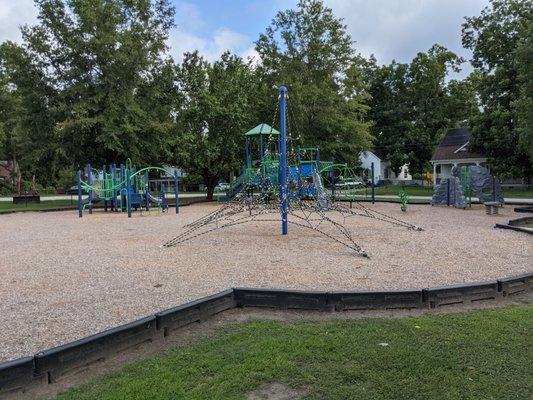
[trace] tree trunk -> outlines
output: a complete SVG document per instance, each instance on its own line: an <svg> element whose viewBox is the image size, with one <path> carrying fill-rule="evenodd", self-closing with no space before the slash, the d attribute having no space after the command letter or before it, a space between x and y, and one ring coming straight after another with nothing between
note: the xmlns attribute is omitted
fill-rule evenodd
<svg viewBox="0 0 533 400"><path fill-rule="evenodd" d="M206 175L208 176L204 176L204 184L206 185L207 191L207 200L209 201L213 200L213 195L216 184L217 186L218 177L211 175Z"/></svg>

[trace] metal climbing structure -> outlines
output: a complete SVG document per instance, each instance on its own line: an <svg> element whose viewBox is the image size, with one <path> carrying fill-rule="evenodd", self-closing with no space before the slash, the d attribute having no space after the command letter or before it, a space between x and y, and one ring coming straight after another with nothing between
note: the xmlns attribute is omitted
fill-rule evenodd
<svg viewBox="0 0 533 400"><path fill-rule="evenodd" d="M149 212L151 207L155 207L159 211L168 211L168 205L164 190L155 196L150 192L149 177L150 172L168 174L168 171L160 167L151 166L139 169L128 159L126 164L121 164L118 169L115 164L104 166L99 170L95 170L88 164L85 169L86 182L82 178L83 174L80 169L77 173L78 203L78 214L81 219L86 208L92 214L94 206L98 203L103 203L104 211L127 211L128 217L132 217L132 209L144 209ZM175 212L179 213L178 175L174 170L174 184ZM87 198L83 198L83 192L87 193Z"/></svg>
<svg viewBox="0 0 533 400"><path fill-rule="evenodd" d="M347 207L336 201L323 185L323 174L332 172L337 165L331 162L321 162L319 148L294 148L291 136L287 134L286 107L286 87L279 87L280 128L279 132L267 124L261 124L245 134L246 140L246 163L240 176L231 184L226 197L227 204L187 225L183 232L163 243L161 247L172 247L192 240L215 231L253 222L281 222L281 234L286 235L290 226L295 226L316 232L362 256L369 257L368 253L356 242L346 224L348 218L359 217L370 218L413 230L423 230L418 227L364 206L357 202L353 208ZM251 142L253 137L257 138L256 146ZM291 161L288 156L288 144L290 148ZM257 152L258 158L253 158Z"/></svg>

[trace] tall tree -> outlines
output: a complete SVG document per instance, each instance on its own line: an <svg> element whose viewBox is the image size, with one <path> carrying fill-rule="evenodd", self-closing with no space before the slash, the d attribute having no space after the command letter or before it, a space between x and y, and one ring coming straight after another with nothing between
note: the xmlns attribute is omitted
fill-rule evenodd
<svg viewBox="0 0 533 400"><path fill-rule="evenodd" d="M394 172L398 173L404 164L408 162L411 173L421 173L427 167L434 148L446 130L463 123L476 113L477 107L475 92L470 80L459 81L446 79L451 72L457 72L463 60L455 54L444 47L436 44L426 52L421 52L408 64L400 64L394 61L388 66L379 66L372 58L365 68L365 79L368 83L371 96L369 103L371 109L369 115L374 122L372 131L376 139L376 145L383 148Z"/></svg>
<svg viewBox="0 0 533 400"><path fill-rule="evenodd" d="M459 67L463 60L455 54L444 47L439 45L433 45L427 53L418 53L410 64L407 75L409 104L412 109L412 122L409 126L407 134L407 145L410 172L422 173L427 166L433 151L439 140L448 128L455 124L458 116L448 114L449 98L447 91L446 78L450 71L459 72Z"/></svg>
<svg viewBox="0 0 533 400"><path fill-rule="evenodd" d="M221 59L211 64L196 52L185 54L182 64L177 67L177 83L183 97L182 107L178 111L177 127L181 134L178 145L181 164L186 166L186 172L201 176L207 188L208 199L212 199L214 189L220 178L227 178L229 174L242 166L244 142L243 133L256 122L254 114L256 91L250 66L240 58L227 52L222 55Z"/></svg>
<svg viewBox="0 0 533 400"><path fill-rule="evenodd" d="M41 177L57 174L59 167L67 163L78 165L89 162L99 165L129 157L138 163L161 158L160 143L166 143L170 131L164 121L169 122L171 115L156 116L154 101L165 98L153 92L159 88L155 80L165 68L162 56L166 49L165 42L173 22L173 9L168 0L37 0L38 25L22 28L24 44L20 47L9 43L4 45L4 53L12 71L13 83L31 110L30 115L33 119L27 121L26 134L44 142L35 148L31 157ZM145 100L147 87L151 88L152 102ZM40 118L46 122L34 132L31 125L37 126ZM31 94L35 87L39 90L37 94ZM162 101L158 105L165 107Z"/></svg>
<svg viewBox="0 0 533 400"><path fill-rule="evenodd" d="M55 102L56 94L32 56L26 50L15 44L7 42L0 45L0 61L4 92L6 102L2 104L3 119L6 138L4 151L8 157L18 162L22 176L27 179L35 174L41 182L52 182L59 167L66 160L62 157L54 131L54 114L51 105Z"/></svg>
<svg viewBox="0 0 533 400"><path fill-rule="evenodd" d="M528 154L530 161L533 161L533 67L533 21L530 21L529 23L526 37L521 40L517 50L517 62L519 87L520 86L518 99L512 105L517 117L517 128L519 145L522 151Z"/></svg>
<svg viewBox="0 0 533 400"><path fill-rule="evenodd" d="M338 161L357 162L359 151L371 146L372 137L369 133L369 123L364 119L369 107L364 103L368 96L364 85L360 59L356 54L351 40L341 19L335 17L331 9L325 6L321 0L300 0L296 9L279 12L256 43L256 49L262 59L257 73L264 84L265 116L272 115L274 100L272 87L284 84L289 88L289 122L292 133L293 144L300 144L308 146L320 146L323 154Z"/></svg>
<svg viewBox="0 0 533 400"><path fill-rule="evenodd" d="M470 144L473 149L486 153L489 165L496 174L502 177L529 177L532 172L532 159L528 155L532 132L527 120L532 110L523 107L528 107L528 90L530 73L531 65L525 64L532 49L527 47L528 39L533 19L533 11L531 2L523 0L491 0L490 6L486 7L479 16L466 18L462 28L463 46L473 51L472 65L478 70L477 87L483 111L471 121L472 137Z"/></svg>

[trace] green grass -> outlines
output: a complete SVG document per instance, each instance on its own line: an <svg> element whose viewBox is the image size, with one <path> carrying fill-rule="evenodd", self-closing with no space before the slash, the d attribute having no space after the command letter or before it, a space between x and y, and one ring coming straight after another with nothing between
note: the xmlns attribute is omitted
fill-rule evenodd
<svg viewBox="0 0 533 400"><path fill-rule="evenodd" d="M413 399L528 399L531 393L533 356L533 305L519 307L452 315L396 319L383 319L285 324L280 322L259 320L222 328L210 337L192 346L173 350L163 355L127 366L120 371L60 395L58 399L244 399L247 393L269 382L278 382L307 391L304 399Z"/></svg>
<svg viewBox="0 0 533 400"><path fill-rule="evenodd" d="M74 208L78 206L76 200L57 200L46 200L39 203L17 204L12 204L12 202L8 202L0 201L0 214L3 213L15 211L37 211L49 209L64 208Z"/></svg>
<svg viewBox="0 0 533 400"><path fill-rule="evenodd" d="M404 186L403 188L409 196L432 196L434 192L433 188L413 186ZM533 190L515 189L505 189L503 192L504 197L511 198L529 198L533 199ZM397 196L402 186L386 186L384 187L375 187L375 195L390 195ZM367 197L371 196L371 188L364 188L362 189L355 189L350 192L357 195L362 195Z"/></svg>
<svg viewBox="0 0 533 400"><path fill-rule="evenodd" d="M515 189L504 189L503 192L504 197L513 198L526 198L533 199L533 190Z"/></svg>

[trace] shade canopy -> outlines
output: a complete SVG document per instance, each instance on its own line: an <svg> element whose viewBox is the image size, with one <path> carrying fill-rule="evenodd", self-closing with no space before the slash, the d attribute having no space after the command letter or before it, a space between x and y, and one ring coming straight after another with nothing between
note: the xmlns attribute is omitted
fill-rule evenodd
<svg viewBox="0 0 533 400"><path fill-rule="evenodd" d="M245 133L245 136L249 136L268 135L279 135L279 131L273 128L269 125L265 123L262 123Z"/></svg>

